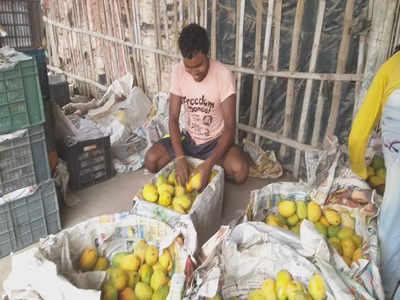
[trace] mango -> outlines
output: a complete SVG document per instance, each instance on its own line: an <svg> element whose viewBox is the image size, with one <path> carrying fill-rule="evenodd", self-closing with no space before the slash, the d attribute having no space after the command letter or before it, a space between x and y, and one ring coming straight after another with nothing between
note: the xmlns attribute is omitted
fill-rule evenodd
<svg viewBox="0 0 400 300"><path fill-rule="evenodd" d="M181 195L183 196L178 196L174 197L173 201L173 205L176 204L181 205L183 209L188 210L189 210L192 204L191 200L190 199L187 195Z"/></svg>
<svg viewBox="0 0 400 300"><path fill-rule="evenodd" d="M266 218L266 223L267 225L274 226L278 227L279 225L278 221L278 217L274 215L268 215Z"/></svg>
<svg viewBox="0 0 400 300"><path fill-rule="evenodd" d="M274 279L273 278L269 278L264 281L264 282L261 289L264 295L265 299L266 300L275 300L277 299L276 290L276 283Z"/></svg>
<svg viewBox="0 0 400 300"><path fill-rule="evenodd" d="M341 224L341 217L335 210L331 209L325 209L324 211L324 215L331 226L332 225L337 226Z"/></svg>
<svg viewBox="0 0 400 300"><path fill-rule="evenodd" d="M115 267L120 267L120 265L122 258L129 254L130 253L125 252L121 252L116 254L115 254L112 259L112 266Z"/></svg>
<svg viewBox="0 0 400 300"><path fill-rule="evenodd" d="M89 248L85 250L81 256L80 261L80 269L83 271L88 271L93 270L96 264L98 257L97 250L93 248Z"/></svg>
<svg viewBox="0 0 400 300"><path fill-rule="evenodd" d="M169 184L174 185L176 185L176 179L175 170L173 170L169 175L167 180Z"/></svg>
<svg viewBox="0 0 400 300"><path fill-rule="evenodd" d="M361 248L357 248L354 252L352 257L352 261L355 262L359 261L358 260L362 258L362 250Z"/></svg>
<svg viewBox="0 0 400 300"><path fill-rule="evenodd" d="M178 203L173 201L172 205L173 209L174 210L179 213L183 214L187 214L187 211Z"/></svg>
<svg viewBox="0 0 400 300"><path fill-rule="evenodd" d="M304 201L297 201L296 204L296 213L299 219L302 220L307 218L307 207Z"/></svg>
<svg viewBox="0 0 400 300"><path fill-rule="evenodd" d="M142 193L143 197L146 201L153 202L157 202L158 198L158 192L156 186L152 184L146 184L143 188Z"/></svg>
<svg viewBox="0 0 400 300"><path fill-rule="evenodd" d="M162 286L167 284L169 279L168 278L164 272L160 270L155 270L151 276L150 285L154 292Z"/></svg>
<svg viewBox="0 0 400 300"><path fill-rule="evenodd" d="M352 258L346 256L342 256L342 258L349 267L351 268L352 262Z"/></svg>
<svg viewBox="0 0 400 300"><path fill-rule="evenodd" d="M159 198L158 202L161 206L168 207L172 202L172 198L171 194L165 191L159 193Z"/></svg>
<svg viewBox="0 0 400 300"><path fill-rule="evenodd" d="M139 272L139 274L141 281L147 284L150 284L151 280L151 277L153 273L153 270L151 266L147 264L143 264L140 269Z"/></svg>
<svg viewBox="0 0 400 300"><path fill-rule="evenodd" d="M322 223L318 222L317 221L314 225L319 232L324 236L327 237L327 227L325 227Z"/></svg>
<svg viewBox="0 0 400 300"><path fill-rule="evenodd" d="M199 190L201 186L201 177L200 173L197 173L191 177L190 180L190 184L194 190Z"/></svg>
<svg viewBox="0 0 400 300"><path fill-rule="evenodd" d="M139 257L141 261L141 263L143 263L145 258L145 253L148 246L147 242L145 240L141 239L140 239L136 242L133 254Z"/></svg>
<svg viewBox="0 0 400 300"><path fill-rule="evenodd" d="M344 239L341 241L341 245L343 250L343 256L345 256L351 258L352 258L356 248L356 246L351 238L352 237Z"/></svg>
<svg viewBox="0 0 400 300"><path fill-rule="evenodd" d="M138 282L135 287L135 295L137 296L138 300L151 300L153 295L153 291L149 285L143 282Z"/></svg>
<svg viewBox="0 0 400 300"><path fill-rule="evenodd" d="M135 271L127 271L126 274L127 274L128 282L128 286L132 288L134 288L136 284L139 280L139 273Z"/></svg>
<svg viewBox="0 0 400 300"><path fill-rule="evenodd" d="M265 300L265 298L263 293L259 288L258 290L254 290L250 292L248 296L248 300Z"/></svg>
<svg viewBox="0 0 400 300"><path fill-rule="evenodd" d="M321 216L321 217L318 222L322 224L323 226L327 228L328 227L331 225L329 223L325 216Z"/></svg>
<svg viewBox="0 0 400 300"><path fill-rule="evenodd" d="M131 287L126 287L125 289L121 291L119 296L119 300L137 300L137 296L136 298L134 291Z"/></svg>
<svg viewBox="0 0 400 300"><path fill-rule="evenodd" d="M331 243L335 243L334 242L340 243L340 240L336 237L332 237L327 240Z"/></svg>
<svg viewBox="0 0 400 300"><path fill-rule="evenodd" d="M373 158L371 165L375 170L378 170L384 167L385 167L384 158L381 156L375 155Z"/></svg>
<svg viewBox="0 0 400 300"><path fill-rule="evenodd" d="M121 258L120 264L120 268L126 271L137 271L139 268L141 263L141 259L137 256L133 254L129 254Z"/></svg>
<svg viewBox="0 0 400 300"><path fill-rule="evenodd" d="M98 271L102 271L106 270L109 266L109 262L107 258L103 257L98 257L98 258L95 265L94 270Z"/></svg>
<svg viewBox="0 0 400 300"><path fill-rule="evenodd" d="M338 240L342 240L346 239L351 238L352 235L354 235L354 230L352 228L346 227L344 227L338 232L337 237L340 239Z"/></svg>
<svg viewBox="0 0 400 300"><path fill-rule="evenodd" d="M386 178L386 169L384 168L382 168L378 170L377 169L376 176L380 177L384 179Z"/></svg>
<svg viewBox="0 0 400 300"><path fill-rule="evenodd" d="M311 296L314 300L322 300L326 299L326 290L325 283L323 277L319 274L315 274L310 280L308 286L308 291Z"/></svg>
<svg viewBox="0 0 400 300"><path fill-rule="evenodd" d="M163 184L167 184L168 182L167 178L162 174L156 179L156 186L158 187Z"/></svg>
<svg viewBox="0 0 400 300"><path fill-rule="evenodd" d="M292 281L291 275L288 271L284 270L282 270L277 274L276 279L276 291L278 300L283 300L287 299L287 288L288 284Z"/></svg>
<svg viewBox="0 0 400 300"><path fill-rule="evenodd" d="M322 212L320 206L316 203L312 201L308 203L307 208L307 212L308 220L314 223L318 221L320 218L322 214Z"/></svg>
<svg viewBox="0 0 400 300"><path fill-rule="evenodd" d="M341 230L340 226L336 226L330 225L328 228L328 237L330 238L335 237L337 236L339 231Z"/></svg>
<svg viewBox="0 0 400 300"><path fill-rule="evenodd" d="M112 284L110 280L109 280L102 286L103 295L102 299L105 300L118 300L118 291Z"/></svg>
<svg viewBox="0 0 400 300"><path fill-rule="evenodd" d="M360 247L362 244L362 237L358 235L354 234L356 235L352 235L351 237L356 246L356 247Z"/></svg>
<svg viewBox="0 0 400 300"><path fill-rule="evenodd" d="M156 264L158 260L159 254L158 248L154 246L148 246L146 249L145 256L145 260L146 264L147 264L151 266Z"/></svg>
<svg viewBox="0 0 400 300"><path fill-rule="evenodd" d="M343 254L343 250L340 242L339 240L337 241L333 241L329 243L336 249L336 250L341 257Z"/></svg>
<svg viewBox="0 0 400 300"><path fill-rule="evenodd" d="M169 287L166 285L164 285L162 286L154 292L153 297L152 295L152 300L166 300L169 293Z"/></svg>
<svg viewBox="0 0 400 300"><path fill-rule="evenodd" d="M290 230L296 234L299 235L300 233L300 229L301 223L297 223L295 226L291 227L291 228Z"/></svg>
<svg viewBox="0 0 400 300"><path fill-rule="evenodd" d="M127 285L128 283L128 277L126 273L121 269L117 268L114 268L111 272L110 276L110 280L113 286L119 291L123 290Z"/></svg>
<svg viewBox="0 0 400 300"><path fill-rule="evenodd" d="M287 287L287 291L288 299L291 300L295 300L297 299L297 295L303 293L303 295L305 290L303 285L298 281L290 281Z"/></svg>
<svg viewBox="0 0 400 300"><path fill-rule="evenodd" d="M373 188L377 187L377 186L385 184L385 179L384 177L376 176L371 176L368 180L370 184Z"/></svg>
<svg viewBox="0 0 400 300"><path fill-rule="evenodd" d="M367 176L368 178L372 176L375 176L375 169L373 167L369 166L367 168Z"/></svg>
<svg viewBox="0 0 400 300"><path fill-rule="evenodd" d="M165 270L170 271L172 268L172 259L171 255L168 250L164 249L162 254L159 258L159 262Z"/></svg>
<svg viewBox="0 0 400 300"><path fill-rule="evenodd" d="M185 188L183 186L179 185L177 185L175 189L175 196L178 197L182 196L186 194Z"/></svg>
<svg viewBox="0 0 400 300"><path fill-rule="evenodd" d="M296 203L292 201L286 200L282 201L278 204L278 210L280 215L286 218L287 218L295 214L296 212Z"/></svg>
<svg viewBox="0 0 400 300"><path fill-rule="evenodd" d="M297 215L295 214L287 218L287 223L291 226L295 226L299 221L299 219Z"/></svg>
<svg viewBox="0 0 400 300"><path fill-rule="evenodd" d="M173 195L175 190L174 188L175 187L171 185L166 183L165 183L158 185L158 186L157 190L159 194L164 193L168 193L172 196Z"/></svg>

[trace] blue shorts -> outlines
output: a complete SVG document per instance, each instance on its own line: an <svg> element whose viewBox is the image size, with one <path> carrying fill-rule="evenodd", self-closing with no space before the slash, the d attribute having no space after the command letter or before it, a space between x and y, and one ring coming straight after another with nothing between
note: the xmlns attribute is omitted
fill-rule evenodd
<svg viewBox="0 0 400 300"><path fill-rule="evenodd" d="M194 141L188 133L182 133L182 147L185 155L190 156L204 160L210 157L214 150L220 137L218 137L208 142L202 144L196 145ZM174 159L176 156L172 144L170 137L160 139L158 143L162 145L167 151L171 159Z"/></svg>

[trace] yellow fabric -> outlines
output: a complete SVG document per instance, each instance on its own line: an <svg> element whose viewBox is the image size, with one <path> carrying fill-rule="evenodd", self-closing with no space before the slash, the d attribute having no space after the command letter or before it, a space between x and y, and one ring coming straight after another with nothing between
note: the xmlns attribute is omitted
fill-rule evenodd
<svg viewBox="0 0 400 300"><path fill-rule="evenodd" d="M377 73L370 87L358 113L354 120L349 138L348 147L349 149L351 170L365 180L367 177L367 168L365 160L365 153L369 137L373 129L378 125L383 108L392 92L396 89L400 89L400 52L398 52L384 63Z"/></svg>

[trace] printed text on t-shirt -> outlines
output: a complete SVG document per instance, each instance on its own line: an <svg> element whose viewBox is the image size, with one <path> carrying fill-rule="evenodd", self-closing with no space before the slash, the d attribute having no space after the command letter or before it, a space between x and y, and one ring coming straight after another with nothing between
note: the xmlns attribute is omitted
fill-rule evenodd
<svg viewBox="0 0 400 300"><path fill-rule="evenodd" d="M190 112L196 112L200 111L204 113L209 114L214 108L214 103L206 100L203 94L201 97L187 98L186 95L183 99L184 104L186 104Z"/></svg>

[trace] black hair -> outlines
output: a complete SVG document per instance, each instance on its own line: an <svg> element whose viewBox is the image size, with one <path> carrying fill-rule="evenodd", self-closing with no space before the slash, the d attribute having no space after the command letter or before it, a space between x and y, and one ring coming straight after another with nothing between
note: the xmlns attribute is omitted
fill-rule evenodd
<svg viewBox="0 0 400 300"><path fill-rule="evenodd" d="M207 56L209 52L210 43L208 37L207 32L204 28L197 24L191 23L183 28L180 34L178 41L179 48L183 57L191 59L196 53L201 52Z"/></svg>

